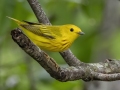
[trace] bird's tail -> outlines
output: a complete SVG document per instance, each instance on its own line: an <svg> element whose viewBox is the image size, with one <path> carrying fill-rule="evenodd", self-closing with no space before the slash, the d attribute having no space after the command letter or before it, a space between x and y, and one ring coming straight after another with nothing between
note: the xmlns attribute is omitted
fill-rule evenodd
<svg viewBox="0 0 120 90"><path fill-rule="evenodd" d="M18 20L10 17L9 16L5 16L12 20L16 22L18 25L25 24L26 24L26 23Z"/></svg>

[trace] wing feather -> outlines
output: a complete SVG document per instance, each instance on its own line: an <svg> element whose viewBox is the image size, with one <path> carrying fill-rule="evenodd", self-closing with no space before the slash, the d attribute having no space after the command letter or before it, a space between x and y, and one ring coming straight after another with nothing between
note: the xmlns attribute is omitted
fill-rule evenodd
<svg viewBox="0 0 120 90"><path fill-rule="evenodd" d="M40 25L39 23L39 25L34 23L34 26L33 23L29 24L31 23L27 24L23 24L19 25L26 29L35 34L39 36L42 36L49 39L55 39L55 36L53 35L52 34L48 29L48 28L44 26L46 25Z"/></svg>

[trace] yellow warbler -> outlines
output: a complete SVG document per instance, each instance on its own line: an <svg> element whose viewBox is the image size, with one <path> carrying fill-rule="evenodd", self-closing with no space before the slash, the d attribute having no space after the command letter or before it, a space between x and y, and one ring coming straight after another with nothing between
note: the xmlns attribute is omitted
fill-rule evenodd
<svg viewBox="0 0 120 90"><path fill-rule="evenodd" d="M39 23L35 23L24 21L20 21L16 19L9 17L7 17L15 21L18 25L21 30L23 30L23 31L27 37L31 39L31 41L41 48L41 49L49 51L58 52L64 51L65 50L69 48L75 39L79 36L84 34L81 30L81 29L76 26L71 24L63 25L54 26L46 25Z"/></svg>

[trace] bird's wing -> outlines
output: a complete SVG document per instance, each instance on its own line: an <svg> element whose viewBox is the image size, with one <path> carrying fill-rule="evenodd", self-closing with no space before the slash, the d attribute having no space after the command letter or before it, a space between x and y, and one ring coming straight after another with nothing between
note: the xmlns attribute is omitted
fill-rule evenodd
<svg viewBox="0 0 120 90"><path fill-rule="evenodd" d="M25 22L28 24L21 24L20 26L26 29L27 30L28 30L33 33L39 36L42 36L49 39L55 39L55 37L48 28L47 26L39 23L35 23L24 21Z"/></svg>

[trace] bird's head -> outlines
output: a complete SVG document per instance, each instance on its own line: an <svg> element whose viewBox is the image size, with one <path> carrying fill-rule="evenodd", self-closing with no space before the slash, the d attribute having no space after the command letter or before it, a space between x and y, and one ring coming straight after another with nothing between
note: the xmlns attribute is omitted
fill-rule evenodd
<svg viewBox="0 0 120 90"><path fill-rule="evenodd" d="M63 25L64 29L64 31L63 31L65 36L69 38L70 40L71 38L72 43L78 36L83 35L86 33L82 32L80 28L74 25L70 24L67 25Z"/></svg>

